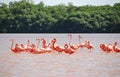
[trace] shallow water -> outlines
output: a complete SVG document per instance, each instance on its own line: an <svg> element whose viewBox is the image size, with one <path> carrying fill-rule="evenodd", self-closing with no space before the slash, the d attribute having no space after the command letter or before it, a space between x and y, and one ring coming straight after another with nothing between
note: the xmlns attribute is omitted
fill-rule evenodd
<svg viewBox="0 0 120 77"><path fill-rule="evenodd" d="M0 51L0 69L0 77L120 77L120 53L111 53L107 54L102 52L99 47L100 42L101 43L104 43L109 44L109 43L113 44L115 40L116 41L117 41L120 46L120 39L119 41L120 35L120 34L80 34L82 37L81 42L83 42L86 40L90 40L93 44L95 47L91 54L87 49L82 49L78 50L75 54L69 55L64 53L60 54L55 53L43 54L39 54L21 53L15 54L10 51L10 47L11 43L10 39L13 38L15 39L15 43L22 43L26 44L28 39L32 42L30 43L38 43L34 40L37 38L46 38L47 42L49 42L52 38L56 37L57 39L57 44L59 44L63 46L64 44L69 42L67 34L0 34L0 44L1 42ZM73 35L72 44L74 44L78 43L78 37L77 37L79 34L75 34Z"/></svg>

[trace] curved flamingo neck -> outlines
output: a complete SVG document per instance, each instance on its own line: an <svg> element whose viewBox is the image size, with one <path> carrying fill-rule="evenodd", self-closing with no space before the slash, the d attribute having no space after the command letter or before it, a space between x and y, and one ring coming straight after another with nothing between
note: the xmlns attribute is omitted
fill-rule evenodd
<svg viewBox="0 0 120 77"><path fill-rule="evenodd" d="M14 40L12 40L11 49L13 49Z"/></svg>
<svg viewBox="0 0 120 77"><path fill-rule="evenodd" d="M114 50L116 50L117 44L115 43L113 47Z"/></svg>
<svg viewBox="0 0 120 77"><path fill-rule="evenodd" d="M69 36L69 47L71 45L72 35L72 34L67 35Z"/></svg>
<svg viewBox="0 0 120 77"><path fill-rule="evenodd" d="M38 44L36 45L38 49L40 43L40 39L36 39L38 40Z"/></svg>
<svg viewBox="0 0 120 77"><path fill-rule="evenodd" d="M42 40L43 46L43 48L46 48L47 46L46 40L44 39Z"/></svg>
<svg viewBox="0 0 120 77"><path fill-rule="evenodd" d="M30 41L28 40L27 48L28 47L30 46Z"/></svg>

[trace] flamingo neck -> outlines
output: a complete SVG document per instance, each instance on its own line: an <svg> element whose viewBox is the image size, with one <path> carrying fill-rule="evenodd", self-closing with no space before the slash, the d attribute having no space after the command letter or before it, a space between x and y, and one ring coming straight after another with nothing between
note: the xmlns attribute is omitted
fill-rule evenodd
<svg viewBox="0 0 120 77"><path fill-rule="evenodd" d="M30 45L30 42L28 41L27 47L31 46Z"/></svg>
<svg viewBox="0 0 120 77"><path fill-rule="evenodd" d="M11 49L13 49L14 40L13 42L12 40Z"/></svg>

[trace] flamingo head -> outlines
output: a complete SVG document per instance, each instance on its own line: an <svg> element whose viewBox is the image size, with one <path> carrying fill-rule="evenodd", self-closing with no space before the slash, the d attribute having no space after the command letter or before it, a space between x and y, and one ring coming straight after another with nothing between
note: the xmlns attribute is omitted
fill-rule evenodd
<svg viewBox="0 0 120 77"><path fill-rule="evenodd" d="M32 44L31 47L36 47L36 45L34 44Z"/></svg>
<svg viewBox="0 0 120 77"><path fill-rule="evenodd" d="M36 42L38 39L38 41L42 40L38 38L37 40L36 38Z"/></svg>
<svg viewBox="0 0 120 77"><path fill-rule="evenodd" d="M51 41L55 43L56 42L56 38L52 38L54 39Z"/></svg>
<svg viewBox="0 0 120 77"><path fill-rule="evenodd" d="M104 44L100 44L100 48L104 49L103 48L106 46Z"/></svg>
<svg viewBox="0 0 120 77"><path fill-rule="evenodd" d="M21 44L21 47L24 47L24 44Z"/></svg>
<svg viewBox="0 0 120 77"><path fill-rule="evenodd" d="M30 42L30 40L27 41Z"/></svg>
<svg viewBox="0 0 120 77"><path fill-rule="evenodd" d="M77 36L82 39L82 36L81 35Z"/></svg>
<svg viewBox="0 0 120 77"><path fill-rule="evenodd" d="M117 45L117 42L114 42L114 45Z"/></svg>
<svg viewBox="0 0 120 77"><path fill-rule="evenodd" d="M14 42L14 38L10 38L12 39L10 40Z"/></svg>
<svg viewBox="0 0 120 77"><path fill-rule="evenodd" d="M68 48L68 44L65 44L64 48L66 48L64 49Z"/></svg>
<svg viewBox="0 0 120 77"><path fill-rule="evenodd" d="M19 45L17 44L15 44L15 47L19 47Z"/></svg>

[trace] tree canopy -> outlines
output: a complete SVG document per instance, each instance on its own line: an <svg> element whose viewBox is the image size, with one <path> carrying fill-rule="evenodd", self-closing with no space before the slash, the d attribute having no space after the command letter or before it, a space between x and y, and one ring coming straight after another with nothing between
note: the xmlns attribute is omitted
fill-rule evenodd
<svg viewBox="0 0 120 77"><path fill-rule="evenodd" d="M116 3L112 6L108 5L100 6L93 6L89 5L83 6L75 6L71 3L68 3L68 5L62 4L57 5L53 6L44 6L46 5L42 2L41 2L38 4L34 4L32 0L23 0L16 2L16 1L8 3L10 4L8 5L4 3L0 3L0 33L120 33L120 3Z"/></svg>

